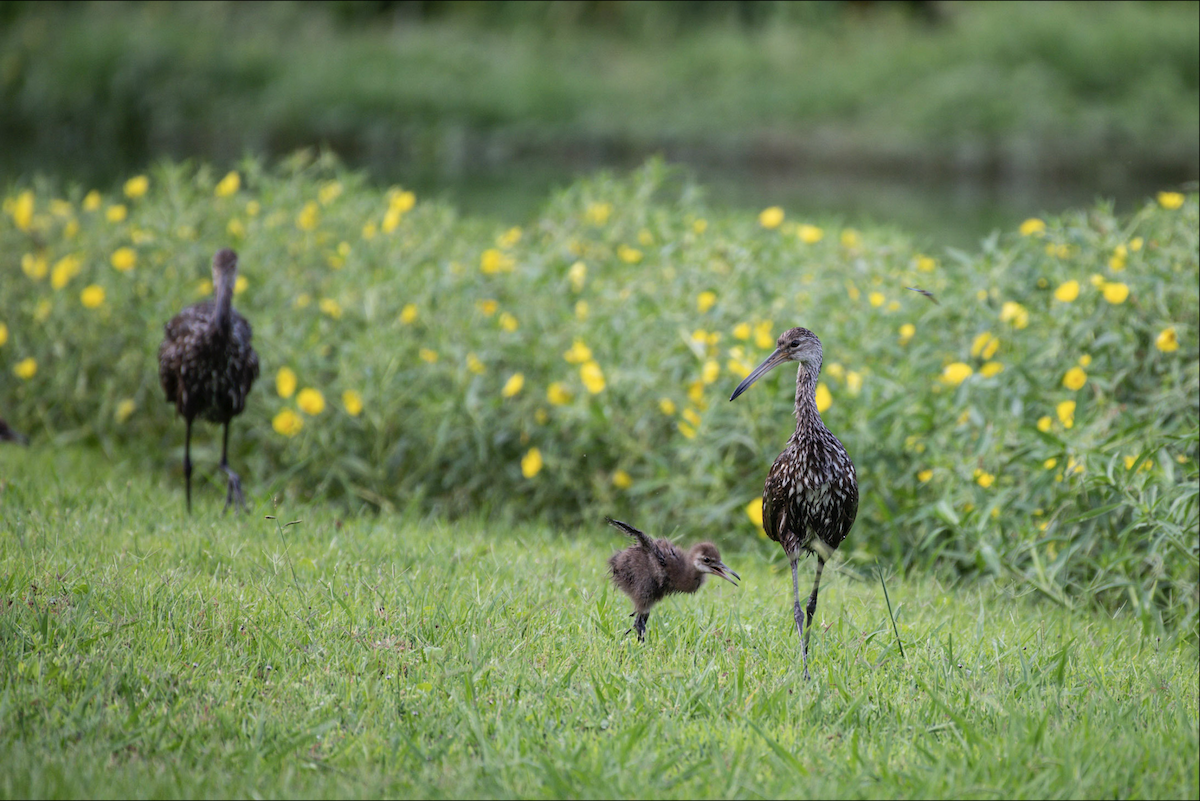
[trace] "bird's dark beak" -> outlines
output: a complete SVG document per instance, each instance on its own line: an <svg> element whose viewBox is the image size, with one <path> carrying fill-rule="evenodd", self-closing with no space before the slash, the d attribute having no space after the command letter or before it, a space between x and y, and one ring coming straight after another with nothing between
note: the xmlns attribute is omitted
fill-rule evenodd
<svg viewBox="0 0 1200 801"><path fill-rule="evenodd" d="M788 353L780 349L776 349L741 382L730 397L730 402L742 394L745 390L762 376L777 366L789 360Z"/></svg>
<svg viewBox="0 0 1200 801"><path fill-rule="evenodd" d="M712 570L713 574L718 576L738 586L736 579L741 580L738 574L723 563L718 563Z"/></svg>

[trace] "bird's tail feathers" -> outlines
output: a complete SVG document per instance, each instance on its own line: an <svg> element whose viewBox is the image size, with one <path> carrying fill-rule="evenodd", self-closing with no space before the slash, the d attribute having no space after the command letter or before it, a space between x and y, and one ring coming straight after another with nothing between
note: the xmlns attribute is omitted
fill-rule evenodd
<svg viewBox="0 0 1200 801"><path fill-rule="evenodd" d="M653 549L653 544L649 537L643 532L623 522L615 520L609 517L605 517L606 521L612 526L632 537L636 539L647 549Z"/></svg>

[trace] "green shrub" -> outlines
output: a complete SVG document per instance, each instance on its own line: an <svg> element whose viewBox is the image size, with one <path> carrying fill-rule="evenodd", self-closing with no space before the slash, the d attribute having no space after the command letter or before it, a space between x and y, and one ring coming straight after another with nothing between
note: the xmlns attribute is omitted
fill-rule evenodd
<svg viewBox="0 0 1200 801"><path fill-rule="evenodd" d="M967 572L1009 574L1065 604L1080 596L1194 623L1197 606L1198 268L1196 198L1169 194L1122 221L1102 205L987 240L978 254L923 255L899 232L841 230L834 221L789 221L770 228L751 216L711 211L701 193L655 162L626 179L600 175L556 195L529 229L504 231L440 205L369 187L362 176L299 155L275 171L246 161L235 192L207 168L167 164L153 171L143 196L102 198L39 184L9 193L0 233L5 284L0 299L0 409L38 442L85 440L154 468L178 469L184 428L160 394L155 359L164 321L205 295L211 253L228 244L239 250L246 286L234 303L252 322L264 372L235 426L232 457L252 492L290 491L382 506L414 502L451 515L482 508L517 518L544 514L566 525L606 513L625 514L662 531L755 530L747 511L791 429L792 375L777 371L732 405L726 398L782 329L802 323L825 343L826 423L845 442L858 468L863 503L844 553L853 564L883 559L902 566L950 565ZM310 415L299 407L303 389L319 391L324 409ZM277 377L285 367L296 376L296 394L281 398ZM278 432L290 420L302 425L292 437ZM934 291L938 304L904 288Z"/></svg>

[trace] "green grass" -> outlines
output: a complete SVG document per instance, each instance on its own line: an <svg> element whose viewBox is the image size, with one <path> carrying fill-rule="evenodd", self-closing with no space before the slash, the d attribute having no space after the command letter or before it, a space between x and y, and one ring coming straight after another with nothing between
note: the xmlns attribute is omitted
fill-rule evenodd
<svg viewBox="0 0 1200 801"><path fill-rule="evenodd" d="M949 586L927 577L886 579L906 657L899 654L877 577L840 566L826 573L813 641L813 682L801 681L785 561L742 532L710 532L744 583L706 585L697 596L668 599L652 615L645 645L623 636L628 603L608 586L605 560L622 539L596 519L571 527L467 518L451 524L407 514L348 514L329 505L253 500L250 514L222 518L218 482L201 482L196 516L185 518L176 482L91 452L42 446L0 452L0 797L446 796L621 797L1196 797L1198 660L1195 639L1147 634L1133 615L1066 611L1005 580Z"/></svg>

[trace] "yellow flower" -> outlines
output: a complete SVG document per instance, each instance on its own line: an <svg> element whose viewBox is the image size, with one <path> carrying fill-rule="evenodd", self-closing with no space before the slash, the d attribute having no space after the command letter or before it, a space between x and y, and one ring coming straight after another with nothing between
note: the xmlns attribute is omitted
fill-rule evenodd
<svg viewBox="0 0 1200 801"><path fill-rule="evenodd" d="M0 346L2 346L7 342L8 338L8 329L6 324L0 321Z"/></svg>
<svg viewBox="0 0 1200 801"><path fill-rule="evenodd" d="M694 426L698 427L701 423L701 419L698 413L692 408L688 407L683 410L682 417L689 423Z"/></svg>
<svg viewBox="0 0 1200 801"><path fill-rule="evenodd" d="M322 298L318 304L319 309L324 313L335 319L340 319L343 313L342 309L337 301L331 298Z"/></svg>
<svg viewBox="0 0 1200 801"><path fill-rule="evenodd" d="M751 329L748 323L743 322L735 326L733 330L733 336L740 340L745 340L749 338L751 333Z"/></svg>
<svg viewBox="0 0 1200 801"><path fill-rule="evenodd" d="M1155 342L1156 348L1162 352L1172 352L1177 350L1179 346L1176 331L1174 326L1169 326L1160 332L1157 336Z"/></svg>
<svg viewBox="0 0 1200 801"><path fill-rule="evenodd" d="M925 469L917 473L918 480L922 483L926 483L932 478L933 474L933 469Z"/></svg>
<svg viewBox="0 0 1200 801"><path fill-rule="evenodd" d="M115 417L118 423L124 423L133 413L136 409L136 402L132 399L126 398L119 402L115 411Z"/></svg>
<svg viewBox="0 0 1200 801"><path fill-rule="evenodd" d="M954 386L959 385L974 373L973 369L968 365L962 362L954 362L945 367L941 376L942 380Z"/></svg>
<svg viewBox="0 0 1200 801"><path fill-rule="evenodd" d="M775 344L775 340L772 334L773 321L764 321L755 326L755 344L758 348L765 349L774 348Z"/></svg>
<svg viewBox="0 0 1200 801"><path fill-rule="evenodd" d="M1118 282L1111 282L1106 284L1102 289L1105 300L1114 305L1123 303L1128 297L1130 292L1129 288L1126 284Z"/></svg>
<svg viewBox="0 0 1200 801"><path fill-rule="evenodd" d="M19 378L27 380L33 377L37 371L37 362L33 357L29 357L16 363L13 368L14 374Z"/></svg>
<svg viewBox="0 0 1200 801"><path fill-rule="evenodd" d="M1158 192L1157 199L1160 205L1165 209L1172 210L1180 208L1183 204L1185 199L1183 194L1175 192Z"/></svg>
<svg viewBox="0 0 1200 801"><path fill-rule="evenodd" d="M1130 241L1129 248L1130 250L1136 252L1141 250L1143 246L1144 242L1143 237L1135 237Z"/></svg>
<svg viewBox="0 0 1200 801"><path fill-rule="evenodd" d="M846 371L842 365L838 362L832 362L827 366L826 371L830 376L838 380L844 380Z"/></svg>
<svg viewBox="0 0 1200 801"><path fill-rule="evenodd" d="M918 271L925 272L933 272L936 267L936 260L930 257L923 255L918 255L916 262L916 267Z"/></svg>
<svg viewBox="0 0 1200 801"><path fill-rule="evenodd" d="M35 198L33 192L27 189L19 194L17 198L10 208L6 200L5 210L9 211L18 229L28 231L31 226L35 208Z"/></svg>
<svg viewBox="0 0 1200 801"><path fill-rule="evenodd" d="M995 361L987 361L980 369L980 374L986 377L992 377L1001 373L1005 369L1002 363Z"/></svg>
<svg viewBox="0 0 1200 801"><path fill-rule="evenodd" d="M277 392L280 397L287 398L291 397L295 390L297 382L296 374L289 367L283 367L277 372L276 379L276 386Z"/></svg>
<svg viewBox="0 0 1200 801"><path fill-rule="evenodd" d="M848 249L857 248L860 244L860 235L855 229L846 229L841 232L840 239L842 246Z"/></svg>
<svg viewBox="0 0 1200 801"><path fill-rule="evenodd" d="M1052 419L1049 415L1038 418L1037 425L1038 430L1044 433L1050 430L1052 423Z"/></svg>
<svg viewBox="0 0 1200 801"><path fill-rule="evenodd" d="M539 473L543 466L543 460L540 451L537 447L532 447L521 460L521 470L524 477L530 480Z"/></svg>
<svg viewBox="0 0 1200 801"><path fill-rule="evenodd" d="M311 231L317 227L319 218L319 208L316 202L308 201L297 216L296 221L296 225L300 230Z"/></svg>
<svg viewBox="0 0 1200 801"><path fill-rule="evenodd" d="M1028 236L1036 234L1040 234L1044 232L1046 227L1044 222L1040 219L1036 218L1028 218L1019 227L1019 233L1023 236Z"/></svg>
<svg viewBox="0 0 1200 801"><path fill-rule="evenodd" d="M497 238L497 244L502 247L507 248L511 248L517 244L520 240L523 232L519 226L513 226Z"/></svg>
<svg viewBox="0 0 1200 801"><path fill-rule="evenodd" d="M524 378L523 374L518 372L510 376L501 391L502 398L511 398L520 392L524 384Z"/></svg>
<svg viewBox="0 0 1200 801"><path fill-rule="evenodd" d="M573 290L577 293L581 291L585 285L587 270L586 264L581 261L577 261L568 269L568 276Z"/></svg>
<svg viewBox="0 0 1200 801"><path fill-rule="evenodd" d="M340 182L335 180L325 183L318 192L318 199L321 205L327 205L339 197L343 193L343 188Z"/></svg>
<svg viewBox="0 0 1200 801"><path fill-rule="evenodd" d="M1072 390L1077 390L1083 387L1086 383L1087 379L1087 375L1085 371L1079 367L1072 367L1067 371L1062 380L1062 385Z"/></svg>
<svg viewBox="0 0 1200 801"><path fill-rule="evenodd" d="M748 503L745 507L745 511L750 521L755 525L761 528L763 524L763 502L761 497L757 497Z"/></svg>
<svg viewBox="0 0 1200 801"><path fill-rule="evenodd" d="M515 259L494 248L488 248L481 255L480 263L481 271L486 274L495 274L503 272L511 272L515 265Z"/></svg>
<svg viewBox="0 0 1200 801"><path fill-rule="evenodd" d="M989 488L994 482L995 476L980 469L976 469L974 472L974 479L982 488Z"/></svg>
<svg viewBox="0 0 1200 801"><path fill-rule="evenodd" d="M289 437L293 437L300 432L303 427L303 419L290 408L284 408L273 417L272 426L275 431L280 434Z"/></svg>
<svg viewBox="0 0 1200 801"><path fill-rule="evenodd" d="M27 253L22 256L21 266L23 271L27 276L36 281L40 280L45 277L48 271L47 260L44 255L39 254L35 255Z"/></svg>
<svg viewBox="0 0 1200 801"><path fill-rule="evenodd" d="M700 313L705 313L715 304L717 297L715 293L711 291L702 291L697 298L697 308Z"/></svg>
<svg viewBox="0 0 1200 801"><path fill-rule="evenodd" d="M1089 282L1096 288L1102 291L1108 280L1102 274L1092 274L1089 278Z"/></svg>
<svg viewBox="0 0 1200 801"><path fill-rule="evenodd" d="M103 287L93 284L84 289L81 295L81 302L84 307L93 309L98 307L104 302L105 296L105 291Z"/></svg>
<svg viewBox="0 0 1200 801"><path fill-rule="evenodd" d="M701 218L694 221L692 225L693 230L697 235L702 234L706 231L708 224L705 219Z"/></svg>
<svg viewBox="0 0 1200 801"><path fill-rule="evenodd" d="M147 177L143 175L139 175L129 179L125 183L123 189L126 196L132 199L138 198L146 194L149 186L149 182Z"/></svg>
<svg viewBox="0 0 1200 801"><path fill-rule="evenodd" d="M984 348L994 338L990 332L983 332L976 336L971 346L970 353L972 357L978 357Z"/></svg>
<svg viewBox="0 0 1200 801"><path fill-rule="evenodd" d="M718 363L714 360L709 359L705 362L702 369L701 379L704 384L711 384L715 382L719 376L720 368Z"/></svg>
<svg viewBox="0 0 1200 801"><path fill-rule="evenodd" d="M632 479L626 471L619 469L614 472L612 479L612 483L620 489L628 489L632 484Z"/></svg>
<svg viewBox="0 0 1200 801"><path fill-rule="evenodd" d="M848 371L845 377L847 390L855 396L861 391L863 380L862 375L855 371Z"/></svg>
<svg viewBox="0 0 1200 801"><path fill-rule="evenodd" d="M623 244L618 247L617 253L619 258L623 261L629 264L635 264L640 262L643 257L642 251Z"/></svg>
<svg viewBox="0 0 1200 801"><path fill-rule="evenodd" d="M759 221L761 226L767 229L773 229L779 226L783 221L785 214L783 209L777 206L773 206L763 210L759 216Z"/></svg>
<svg viewBox="0 0 1200 801"><path fill-rule="evenodd" d="M112 223L118 223L124 221L127 216L127 208L122 204L110 205L106 211L106 219Z"/></svg>
<svg viewBox="0 0 1200 801"><path fill-rule="evenodd" d="M1081 367L1085 367L1089 366L1092 361L1092 357L1088 354L1083 354L1079 360L1079 364Z"/></svg>
<svg viewBox="0 0 1200 801"><path fill-rule="evenodd" d="M603 225L608 219L612 211L612 204L605 202L603 203L591 203L586 210L585 214L589 222L596 225Z"/></svg>
<svg viewBox="0 0 1200 801"><path fill-rule="evenodd" d="M570 402L573 397L572 393L560 382L552 382L547 389L547 400L553 405L564 405Z"/></svg>
<svg viewBox="0 0 1200 801"><path fill-rule="evenodd" d="M358 416L361 412L363 408L363 401L360 393L354 390L345 390L342 395L342 399L343 405L347 413L351 416Z"/></svg>
<svg viewBox="0 0 1200 801"><path fill-rule="evenodd" d="M400 190L397 186L389 190L388 197L389 209L394 210L402 214L412 209L415 205L416 200L415 195L412 191L406 190Z"/></svg>
<svg viewBox="0 0 1200 801"><path fill-rule="evenodd" d="M1021 329L1027 327L1029 320L1029 315L1027 310L1022 304L1012 301L1007 301L1002 304L1000 315L1000 322L1011 322L1014 328Z"/></svg>
<svg viewBox="0 0 1200 801"><path fill-rule="evenodd" d="M606 383L602 370L595 361L587 361L580 369L580 376L587 390L592 394L597 394L605 389Z"/></svg>
<svg viewBox="0 0 1200 801"><path fill-rule="evenodd" d="M677 429L688 439L693 439L696 435L696 431L694 427L684 422L679 422L677 425Z"/></svg>
<svg viewBox="0 0 1200 801"><path fill-rule="evenodd" d="M906 345L912 338L915 334L915 326L910 323L905 323L899 327L900 341L900 345Z"/></svg>
<svg viewBox="0 0 1200 801"><path fill-rule="evenodd" d="M807 244L814 244L818 242L823 238L824 234L823 230L819 227L808 224L803 224L797 227L797 235L800 240Z"/></svg>
<svg viewBox="0 0 1200 801"><path fill-rule="evenodd" d="M513 332L517 330L519 326L517 318L507 311L499 314L498 322L501 328L508 332Z"/></svg>
<svg viewBox="0 0 1200 801"><path fill-rule="evenodd" d="M439 357L437 352L433 350L425 348L421 348L418 353L420 359L430 364L436 363Z"/></svg>
<svg viewBox="0 0 1200 801"><path fill-rule="evenodd" d="M297 396L297 404L302 411L311 416L317 415L324 411L325 407L325 400L323 396L319 391L312 388L303 388Z"/></svg>
<svg viewBox="0 0 1200 801"><path fill-rule="evenodd" d="M240 177L237 171L229 171L216 186L214 192L217 197L227 197L236 193L240 187Z"/></svg>
<svg viewBox="0 0 1200 801"><path fill-rule="evenodd" d="M82 208L86 211L94 211L98 209L102 202L101 196L97 190L90 190L87 194L82 202Z"/></svg>
<svg viewBox="0 0 1200 801"><path fill-rule="evenodd" d="M467 354L466 361L468 370L472 373L479 375L484 373L486 368L476 355L472 352Z"/></svg>
<svg viewBox="0 0 1200 801"><path fill-rule="evenodd" d="M815 400L819 414L825 412L832 404L833 399L831 394L824 382L818 382L815 392Z"/></svg>
<svg viewBox="0 0 1200 801"><path fill-rule="evenodd" d="M242 275L238 275L235 280L234 291L234 295L241 295L248 287L248 279Z"/></svg>
<svg viewBox="0 0 1200 801"><path fill-rule="evenodd" d="M77 257L71 256L65 256L56 263L51 273L51 284L53 288L60 289L64 287L68 281L80 272L81 262Z"/></svg>
<svg viewBox="0 0 1200 801"><path fill-rule="evenodd" d="M738 358L731 358L727 363L726 368L732 373L738 377L744 379L753 370L752 366L745 363Z"/></svg>
<svg viewBox="0 0 1200 801"><path fill-rule="evenodd" d="M491 316L497 311L498 307L497 301L490 299L484 299L482 300L476 301L476 308L486 316Z"/></svg>
<svg viewBox="0 0 1200 801"><path fill-rule="evenodd" d="M581 322L586 321L589 315L589 304L585 300L580 300L575 305L575 316L577 320Z"/></svg>
<svg viewBox="0 0 1200 801"><path fill-rule="evenodd" d="M1072 279L1063 283L1055 290L1054 295L1056 299L1062 302L1072 302L1078 297L1080 289L1080 283L1076 280Z"/></svg>
<svg viewBox="0 0 1200 801"><path fill-rule="evenodd" d="M875 291L870 293L868 297L870 304L874 307L881 307L885 301L885 297L881 292Z"/></svg>
<svg viewBox="0 0 1200 801"><path fill-rule="evenodd" d="M1117 245L1109 261L1109 268L1115 272L1124 270L1126 266L1127 250L1124 245Z"/></svg>
<svg viewBox="0 0 1200 801"><path fill-rule="evenodd" d="M670 398L661 398L659 402L659 408L666 416L672 416L676 411L676 405Z"/></svg>
<svg viewBox="0 0 1200 801"><path fill-rule="evenodd" d="M574 364L586 362L592 360L592 351L582 341L577 339L569 350L564 353L564 359L570 363Z"/></svg>
<svg viewBox="0 0 1200 801"><path fill-rule="evenodd" d="M1047 459L1043 463L1043 467L1048 470L1053 469L1057 464L1057 459L1052 457Z"/></svg>
<svg viewBox="0 0 1200 801"><path fill-rule="evenodd" d="M1074 415L1076 408L1076 402L1072 400L1069 400L1058 403L1056 409L1058 417L1061 423L1068 429L1073 427Z"/></svg>
<svg viewBox="0 0 1200 801"><path fill-rule="evenodd" d="M416 306L410 303L405 305L402 310L399 317L401 323L407 325L412 323L417 319L418 313Z"/></svg>
<svg viewBox="0 0 1200 801"><path fill-rule="evenodd" d="M137 260L137 253L132 248L126 247L120 247L112 255L110 260L113 267L118 270L123 272L127 272L131 270L136 266Z"/></svg>
<svg viewBox="0 0 1200 801"><path fill-rule="evenodd" d="M311 304L311 296L307 293L302 293L296 297L293 303L295 308L305 308ZM207 294L211 289L211 282L206 281L204 282L206 289L200 294Z"/></svg>

